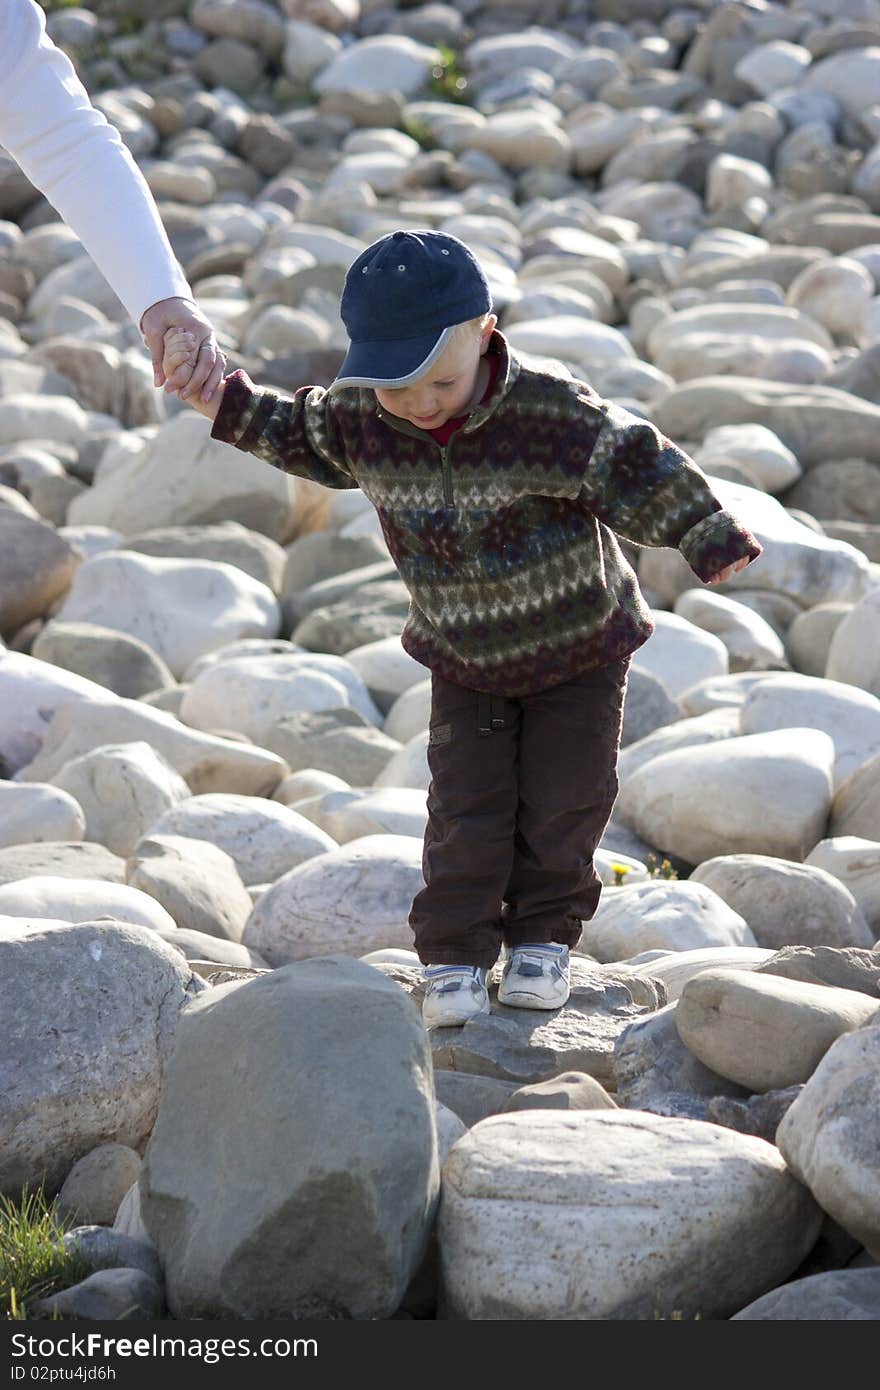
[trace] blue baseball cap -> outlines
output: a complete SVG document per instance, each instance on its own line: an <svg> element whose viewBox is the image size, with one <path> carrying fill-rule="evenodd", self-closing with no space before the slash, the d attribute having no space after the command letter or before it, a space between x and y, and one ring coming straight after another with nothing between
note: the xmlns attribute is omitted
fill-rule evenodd
<svg viewBox="0 0 880 1390"><path fill-rule="evenodd" d="M348 269L340 307L341 317L352 342L331 389L347 386L402 387L419 378L443 352L456 325L478 317L491 310L491 293L486 276L469 247L453 235L427 229L398 230L381 237L362 252Z"/></svg>

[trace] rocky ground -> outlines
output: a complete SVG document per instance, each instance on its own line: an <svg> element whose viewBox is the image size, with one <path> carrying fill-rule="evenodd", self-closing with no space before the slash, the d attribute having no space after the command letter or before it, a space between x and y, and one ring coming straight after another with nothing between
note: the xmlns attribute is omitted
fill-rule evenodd
<svg viewBox="0 0 880 1390"><path fill-rule="evenodd" d="M356 0L110 0L87 9L52 8L48 25L145 171L182 264L235 366L281 388L332 380L345 343L337 302L347 264L372 239L401 225L441 227L469 241L487 268L503 330L516 350L552 360L658 424L693 455L765 547L759 561L716 590L700 586L676 551L628 549L658 626L631 666L617 806L597 861L607 888L581 943L570 1005L548 1016L494 1007L466 1027L425 1036L406 914L421 880L429 681L398 643L408 603L366 498L298 483L209 439L207 423L155 390L139 335L73 236L9 162L0 162L0 1007L9 1044L0 1056L0 1191L14 1195L41 1173L60 1197L97 1272L55 1301L64 1316L255 1317L878 1319L880 1304L880 1L467 0L395 7Z"/></svg>

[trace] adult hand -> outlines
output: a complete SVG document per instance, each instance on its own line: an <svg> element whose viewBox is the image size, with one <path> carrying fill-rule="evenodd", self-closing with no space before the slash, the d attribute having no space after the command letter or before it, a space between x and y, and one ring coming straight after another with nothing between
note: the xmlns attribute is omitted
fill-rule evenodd
<svg viewBox="0 0 880 1390"><path fill-rule="evenodd" d="M179 391L182 399L195 396L201 388L202 400L209 400L223 376L226 364L225 355L220 351L211 323L193 301L180 297L173 297L159 301L148 308L142 316L140 326L144 340L151 354L155 386L165 386L166 392ZM170 328L192 333L196 343L195 365L183 362L167 380L162 365L165 332Z"/></svg>

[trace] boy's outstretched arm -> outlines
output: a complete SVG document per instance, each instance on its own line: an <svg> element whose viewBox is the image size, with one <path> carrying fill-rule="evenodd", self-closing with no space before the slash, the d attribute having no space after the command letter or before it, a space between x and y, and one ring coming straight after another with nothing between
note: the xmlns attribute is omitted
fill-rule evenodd
<svg viewBox="0 0 880 1390"><path fill-rule="evenodd" d="M580 497L599 519L621 536L643 546L666 546L679 549L696 575L705 583L718 583L746 567L764 549L748 528L726 509L713 492L705 475L688 455L665 437L652 423L606 401L603 422L586 466Z"/></svg>
<svg viewBox="0 0 880 1390"><path fill-rule="evenodd" d="M257 457L282 471L337 489L354 489L359 485L349 468L330 394L321 387L303 386L291 396L256 387L243 370L237 370L224 378L208 402L189 397L188 403L213 420L212 437ZM167 373L186 360L185 354L194 349L194 338L170 330L166 336L163 368Z"/></svg>

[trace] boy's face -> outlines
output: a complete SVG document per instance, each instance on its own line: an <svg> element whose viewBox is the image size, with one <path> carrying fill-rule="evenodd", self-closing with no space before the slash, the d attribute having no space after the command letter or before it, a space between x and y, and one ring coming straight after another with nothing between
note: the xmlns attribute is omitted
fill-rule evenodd
<svg viewBox="0 0 880 1390"><path fill-rule="evenodd" d="M481 357L485 352L497 321L493 314L481 334L475 329L457 335L424 375L406 387L394 388L375 388L376 397L382 408L424 430L438 429L450 419L463 414L471 404L477 382Z"/></svg>

